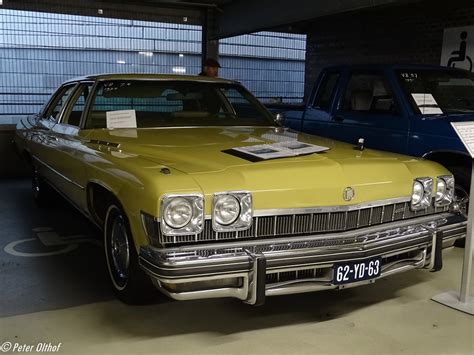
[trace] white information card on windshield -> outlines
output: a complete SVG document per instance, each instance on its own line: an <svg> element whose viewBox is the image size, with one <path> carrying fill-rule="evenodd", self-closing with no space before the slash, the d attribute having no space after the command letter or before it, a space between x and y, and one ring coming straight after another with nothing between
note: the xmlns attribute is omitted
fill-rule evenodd
<svg viewBox="0 0 474 355"><path fill-rule="evenodd" d="M137 128L136 115L135 110L120 110L116 111L106 111L106 122L107 128Z"/></svg>
<svg viewBox="0 0 474 355"><path fill-rule="evenodd" d="M474 120L469 122L451 122L451 124L467 150L472 158L474 158Z"/></svg>
<svg viewBox="0 0 474 355"><path fill-rule="evenodd" d="M415 102L420 110L422 114L443 114L443 112L440 108L438 104L432 94L426 93L413 93L411 94Z"/></svg>

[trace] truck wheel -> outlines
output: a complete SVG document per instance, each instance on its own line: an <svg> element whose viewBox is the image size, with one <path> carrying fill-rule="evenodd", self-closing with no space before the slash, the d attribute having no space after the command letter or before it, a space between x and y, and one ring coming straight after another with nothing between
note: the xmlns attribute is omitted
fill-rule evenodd
<svg viewBox="0 0 474 355"><path fill-rule="evenodd" d="M150 279L141 269L138 262L138 257L126 215L118 203L111 203L106 214L104 229L104 242L106 261L110 280L114 291L118 298L127 304L143 304L153 301L156 297L157 292Z"/></svg>
<svg viewBox="0 0 474 355"><path fill-rule="evenodd" d="M37 168L33 165L32 180L32 184L33 198L38 207L48 207L54 205L54 199L56 195L56 191L53 190L44 180L39 174Z"/></svg>

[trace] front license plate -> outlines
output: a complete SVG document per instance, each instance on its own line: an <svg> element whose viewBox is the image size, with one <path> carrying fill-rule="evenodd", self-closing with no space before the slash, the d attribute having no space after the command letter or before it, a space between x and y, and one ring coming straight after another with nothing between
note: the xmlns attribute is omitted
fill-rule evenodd
<svg viewBox="0 0 474 355"><path fill-rule="evenodd" d="M336 285L346 284L366 280L372 279L380 276L381 270L381 258L373 258L364 260L352 262L338 263L334 264L333 284Z"/></svg>

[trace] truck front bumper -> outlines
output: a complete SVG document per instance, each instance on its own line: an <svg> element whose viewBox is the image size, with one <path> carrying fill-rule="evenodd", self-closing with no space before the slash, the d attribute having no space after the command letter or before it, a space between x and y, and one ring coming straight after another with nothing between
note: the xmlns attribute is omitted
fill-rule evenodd
<svg viewBox="0 0 474 355"><path fill-rule="evenodd" d="M309 236L295 236L286 238L260 239L221 243L209 243L173 248L141 247L139 258L140 265L151 278L160 291L172 298L179 300L225 297L234 297L250 304L262 304L267 296L352 287L375 282L376 278L342 285L335 285L333 281L334 267L336 263L356 261L376 257L381 257L381 272L378 278L418 268L437 271L442 267L441 249L452 244L457 239L466 235L466 217L449 213L439 215L429 216L340 233L321 234Z"/></svg>

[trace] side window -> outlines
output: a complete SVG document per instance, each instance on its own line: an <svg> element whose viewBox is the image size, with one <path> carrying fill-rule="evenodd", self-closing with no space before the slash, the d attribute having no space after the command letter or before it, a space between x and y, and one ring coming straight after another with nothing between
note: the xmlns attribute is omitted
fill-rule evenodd
<svg viewBox="0 0 474 355"><path fill-rule="evenodd" d="M75 84L71 84L73 85L67 85L60 89L60 93L55 97L46 110L43 116L44 118L48 118L50 117L57 121L59 117L58 117L64 105L67 101L75 86Z"/></svg>
<svg viewBox="0 0 474 355"><path fill-rule="evenodd" d="M388 84L383 76L379 74L365 74L353 74L350 79L347 85L342 104L342 110L348 112L384 113L394 113L396 111L392 93Z"/></svg>
<svg viewBox="0 0 474 355"><path fill-rule="evenodd" d="M340 74L336 72L329 72L325 74L316 94L313 104L316 107L323 110L328 111L330 108L332 97L333 99L334 92L340 76Z"/></svg>
<svg viewBox="0 0 474 355"><path fill-rule="evenodd" d="M75 101L72 107L70 105L70 108L64 116L62 122L62 123L71 125L75 126L79 126L82 113L89 94L94 83L88 83L86 84L82 84L74 98Z"/></svg>
<svg viewBox="0 0 474 355"><path fill-rule="evenodd" d="M262 117L262 113L258 106L251 103L250 98L245 91L239 91L233 88L227 89L221 89L221 93L225 96L234 109L236 114L240 117L251 118L257 118L257 119ZM221 108L221 113L224 108Z"/></svg>

